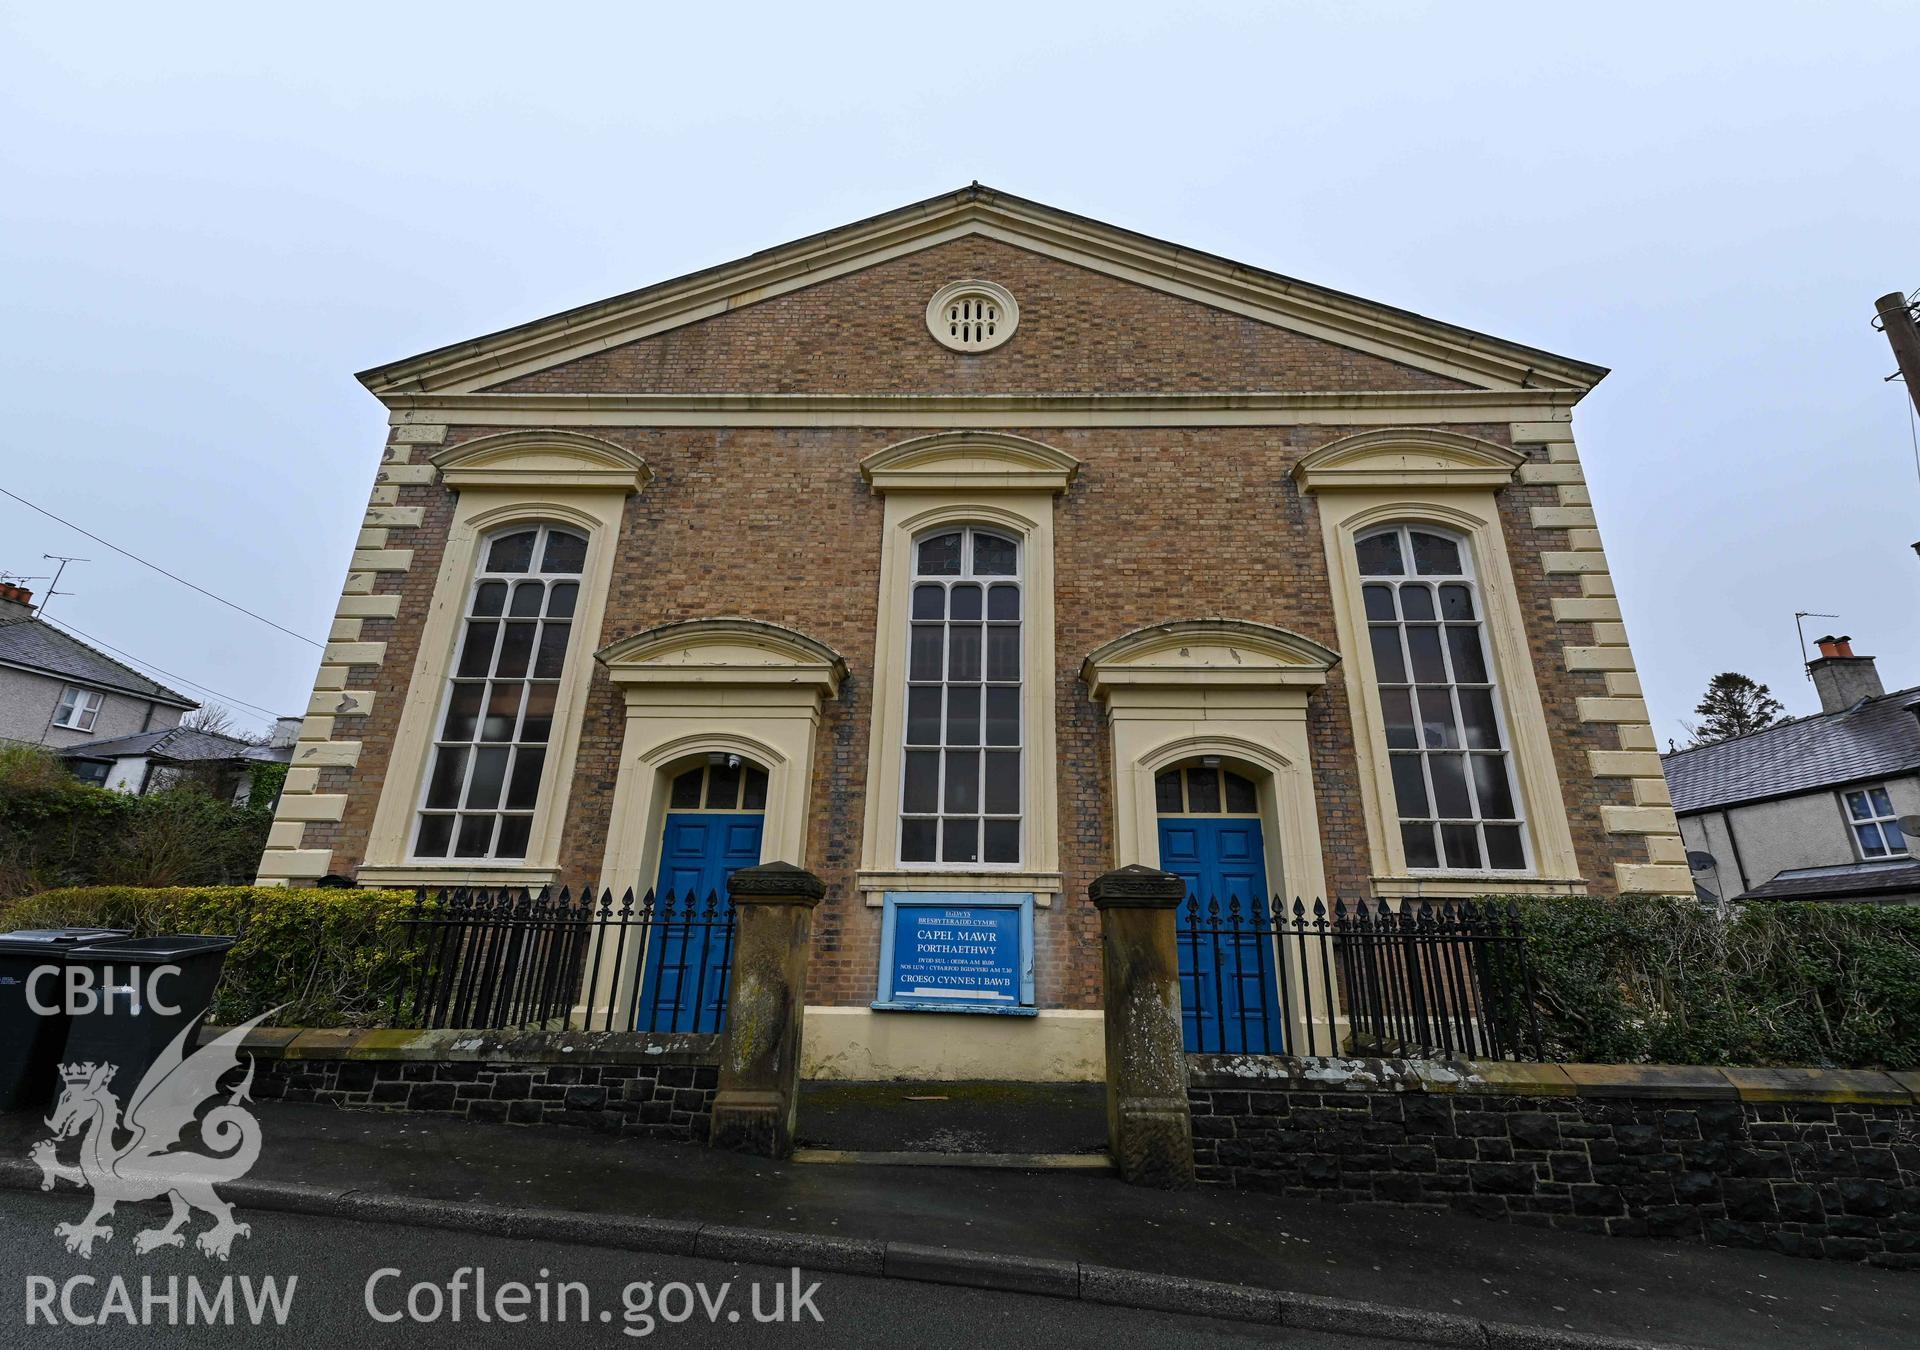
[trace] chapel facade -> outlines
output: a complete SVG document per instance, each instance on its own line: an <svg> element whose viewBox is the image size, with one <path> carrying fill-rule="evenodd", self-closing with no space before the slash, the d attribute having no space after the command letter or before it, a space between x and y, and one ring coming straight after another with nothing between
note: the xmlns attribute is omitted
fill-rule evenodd
<svg viewBox="0 0 1920 1350"><path fill-rule="evenodd" d="M1100 872L1137 862L1179 871L1200 897L1409 900L1508 893L1691 893L1690 879L1572 431L1572 410L1605 370L974 186L710 269L361 374L391 425L260 875L264 883L708 890L738 866L783 859L820 875L805 1026L807 1072L853 1078L1091 1078L1100 1074L1100 929L1086 889ZM976 999L901 975L910 923L934 911L1014 956Z"/></svg>

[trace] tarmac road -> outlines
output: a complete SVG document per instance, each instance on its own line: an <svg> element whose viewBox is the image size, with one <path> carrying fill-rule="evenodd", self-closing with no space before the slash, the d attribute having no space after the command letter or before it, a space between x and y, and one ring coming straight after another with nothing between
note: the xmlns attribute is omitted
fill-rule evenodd
<svg viewBox="0 0 1920 1350"><path fill-rule="evenodd" d="M188 1247L135 1255L133 1235L165 1220L165 1207L125 1208L108 1221L115 1233L88 1261L66 1252L53 1226L81 1218L86 1198L64 1187L57 1195L0 1192L0 1346L354 1347L452 1348L639 1345L829 1347L1099 1347L1103 1350L1283 1344L1305 1350L1344 1350L1382 1342L1048 1298L840 1274L800 1275L798 1292L819 1283L798 1322L756 1323L755 1284L761 1313L794 1310L796 1286L790 1271L702 1260L258 1211L237 1214L253 1228L224 1265ZM476 1322L470 1275L454 1322L448 1284L462 1267L482 1267L490 1301L511 1281L528 1285L525 1323ZM257 1293L267 1277L295 1282L283 1325L247 1323L245 1278ZM190 1276L210 1300L230 1275L237 1325L187 1325ZM142 1316L144 1289L159 1295L145 1327L115 1312L113 1277L122 1277L132 1317ZM568 1293L561 1322L559 1287L574 1280L585 1286L590 1303L582 1320L579 1293ZM373 1285L373 1306L392 1323L377 1322L367 1309L369 1278L381 1270L398 1270ZM178 1325L167 1325L168 1276L174 1276ZM437 1321L417 1322L406 1314L410 1297L422 1317L439 1308ZM540 1285L546 1285L549 1321L536 1319ZM667 1288L704 1282L707 1305L696 1290ZM102 1325L73 1325L67 1314L98 1320ZM196 1214L187 1231L206 1226Z"/></svg>

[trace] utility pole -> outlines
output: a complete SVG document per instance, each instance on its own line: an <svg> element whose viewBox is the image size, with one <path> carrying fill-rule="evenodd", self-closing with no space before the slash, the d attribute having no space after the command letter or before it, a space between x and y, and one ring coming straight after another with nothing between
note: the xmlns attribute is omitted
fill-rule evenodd
<svg viewBox="0 0 1920 1350"><path fill-rule="evenodd" d="M1920 411L1920 325L1916 325L1912 307L1903 294L1896 292L1882 296L1876 302L1878 325L1887 335L1902 377L1916 409Z"/></svg>
<svg viewBox="0 0 1920 1350"><path fill-rule="evenodd" d="M1897 292L1884 295L1876 301L1876 326L1884 331L1892 348L1898 367L1898 375L1903 381L1916 412L1920 412L1920 325L1916 324L1913 307L1903 294ZM1920 446L1916 446L1916 469L1920 469ZM1920 540L1911 544L1916 555L1920 555Z"/></svg>

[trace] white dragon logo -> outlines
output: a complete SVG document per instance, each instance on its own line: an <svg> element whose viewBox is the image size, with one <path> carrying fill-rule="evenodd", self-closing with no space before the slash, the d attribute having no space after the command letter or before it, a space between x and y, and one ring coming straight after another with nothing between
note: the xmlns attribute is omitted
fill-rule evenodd
<svg viewBox="0 0 1920 1350"><path fill-rule="evenodd" d="M95 1241L110 1241L114 1230L103 1223L119 1202L135 1203L167 1196L173 1209L166 1225L137 1233L133 1245L137 1254L185 1244L181 1229L195 1208L207 1212L215 1224L197 1236L196 1247L207 1256L227 1260L235 1236L250 1236L250 1226L234 1222L232 1206L219 1198L213 1186L244 1176L257 1160L261 1139L258 1122L240 1103L247 1101L254 1070L250 1056L245 1079L200 1121L200 1139L211 1152L169 1152L204 1102L219 1095L219 1081L238 1066L240 1041L270 1012L230 1029L189 1057L183 1053L199 1022L190 1023L147 1071L129 1099L123 1121L118 1100L109 1089L115 1066L86 1063L61 1065L63 1091L47 1124L54 1137L35 1144L29 1156L41 1169L43 1192L62 1179L93 1190L92 1208L83 1222L55 1225L68 1251L90 1259ZM57 1142L85 1133L76 1167L60 1163L56 1155Z"/></svg>

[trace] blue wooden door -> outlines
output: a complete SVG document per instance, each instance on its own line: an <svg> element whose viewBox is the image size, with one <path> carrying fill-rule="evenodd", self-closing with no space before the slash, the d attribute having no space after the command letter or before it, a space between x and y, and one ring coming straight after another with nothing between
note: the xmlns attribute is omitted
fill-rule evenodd
<svg viewBox="0 0 1920 1350"><path fill-rule="evenodd" d="M727 880L738 869L759 863L764 816L756 813L685 812L669 814L664 827L661 863L656 889L656 926L649 936L636 1022L638 1030L717 1032L724 1026L726 966L730 955L719 919L728 911ZM710 894L719 897L710 924L705 904Z"/></svg>
<svg viewBox="0 0 1920 1350"><path fill-rule="evenodd" d="M1273 943L1267 934L1230 932L1230 905L1237 900L1242 927L1271 928L1261 822L1253 817L1161 816L1159 823L1161 867L1187 881L1189 899L1198 898L1198 916L1191 916L1186 902L1179 907L1177 928L1185 1049L1215 1053L1286 1053Z"/></svg>

